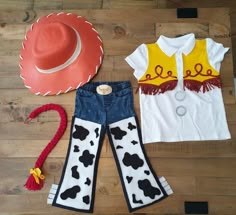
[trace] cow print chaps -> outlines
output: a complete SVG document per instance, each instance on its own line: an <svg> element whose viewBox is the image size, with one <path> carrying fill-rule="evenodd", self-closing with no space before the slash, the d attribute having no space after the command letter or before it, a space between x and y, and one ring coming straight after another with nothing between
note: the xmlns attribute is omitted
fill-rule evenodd
<svg viewBox="0 0 236 215"><path fill-rule="evenodd" d="M110 123L96 122L82 118L77 113L73 118L71 128L70 137L70 141L62 174L61 179L58 185L53 184L48 197L48 204L66 209L84 212L93 212L94 204L97 171L99 158L101 149L105 134L107 133L120 178L125 198L130 212L131 212L155 203L165 198L173 192L171 188L164 177L157 177L146 155L142 141L141 134L137 118L135 115L126 117ZM86 101L90 99L96 99L92 96L86 97ZM104 167L102 171L107 171Z"/></svg>

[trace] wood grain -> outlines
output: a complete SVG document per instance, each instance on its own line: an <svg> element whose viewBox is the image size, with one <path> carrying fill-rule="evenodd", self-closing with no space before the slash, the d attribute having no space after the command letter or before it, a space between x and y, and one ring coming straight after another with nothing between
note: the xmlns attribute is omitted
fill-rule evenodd
<svg viewBox="0 0 236 215"><path fill-rule="evenodd" d="M84 214L48 206L46 202L48 191L52 183L59 183L69 140L70 125L74 110L75 91L58 96L42 97L33 95L29 90L25 88L19 76L19 69L18 64L21 45L26 32L37 19L52 12L71 12L85 17L93 24L103 40L105 54L102 66L93 81L107 81L130 80L133 88L135 110L139 117L139 98L135 91L138 84L132 74L132 70L124 60L138 45L155 41L162 34L173 37L193 31L199 39L209 37L231 48L225 56L222 66L221 73L223 96L229 128L233 139L222 141L205 141L170 143L158 143L148 144L144 146L151 163L157 175L166 177L174 191L174 195L159 203L138 211L133 214L170 214L177 215L184 214L184 201L209 201L209 214L220 215L225 214L236 215L236 171L236 109L233 78L234 77L233 58L235 51L235 44L236 2L232 0L221 1L179 0L172 1L162 0L62 0L49 1L31 0L15 1L17 0L0 1L0 144L0 215L17 215L30 214L34 215L51 214ZM106 135L103 145L98 170L95 206L94 215L116 215L129 215L108 137ZM68 127L63 137L47 159L43 168L46 179L44 188L37 192L29 192L23 186L37 157L45 145L49 142L59 125L58 114L52 111L42 114L27 125L23 123L33 109L47 103L57 103L64 107L68 116ZM176 19L176 7L203 7L198 10L200 18L194 19ZM156 9L158 8L172 8L170 9ZM223 6L231 8L218 8Z"/></svg>

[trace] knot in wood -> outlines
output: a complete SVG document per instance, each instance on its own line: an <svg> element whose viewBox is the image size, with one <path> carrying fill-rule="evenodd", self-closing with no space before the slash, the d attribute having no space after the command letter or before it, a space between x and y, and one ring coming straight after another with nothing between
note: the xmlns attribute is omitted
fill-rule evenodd
<svg viewBox="0 0 236 215"><path fill-rule="evenodd" d="M114 30L115 34L116 39L117 38L121 38L121 37L126 35L126 33L125 29L120 26L115 26Z"/></svg>
<svg viewBox="0 0 236 215"><path fill-rule="evenodd" d="M6 23L0 23L0 25L2 28L6 26Z"/></svg>

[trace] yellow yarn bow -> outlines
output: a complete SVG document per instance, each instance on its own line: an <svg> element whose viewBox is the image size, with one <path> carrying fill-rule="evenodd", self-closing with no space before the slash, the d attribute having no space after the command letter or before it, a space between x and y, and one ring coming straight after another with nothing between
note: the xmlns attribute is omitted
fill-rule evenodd
<svg viewBox="0 0 236 215"><path fill-rule="evenodd" d="M41 170L38 168L34 168L30 169L30 175L31 173L34 178L36 183L39 184L40 184L40 183L39 179L44 180L45 178L45 177L42 173L41 175Z"/></svg>

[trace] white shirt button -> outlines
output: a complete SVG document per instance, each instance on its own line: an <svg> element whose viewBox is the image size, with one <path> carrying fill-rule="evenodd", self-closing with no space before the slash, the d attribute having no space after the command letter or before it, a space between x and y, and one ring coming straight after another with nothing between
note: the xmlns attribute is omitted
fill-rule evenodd
<svg viewBox="0 0 236 215"><path fill-rule="evenodd" d="M184 100L186 95L185 91L179 91L175 93L175 99L178 101L183 101Z"/></svg>
<svg viewBox="0 0 236 215"><path fill-rule="evenodd" d="M182 106L178 106L176 109L176 111L177 115L182 117L183 116L187 113L187 111L186 107Z"/></svg>

